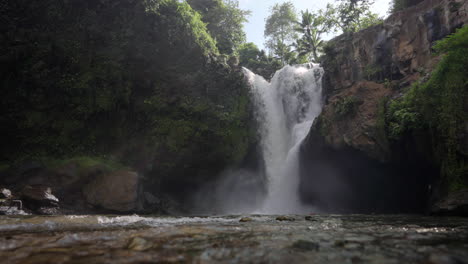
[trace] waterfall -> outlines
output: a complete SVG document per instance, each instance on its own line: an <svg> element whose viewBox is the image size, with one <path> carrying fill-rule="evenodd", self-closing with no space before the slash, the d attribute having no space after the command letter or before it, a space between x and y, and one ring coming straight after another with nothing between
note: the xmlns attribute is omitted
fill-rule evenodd
<svg viewBox="0 0 468 264"><path fill-rule="evenodd" d="M244 69L252 90L256 118L259 125L259 133L268 182L268 193L260 213L274 214L295 213L307 213L308 208L301 204L298 193L299 183L299 147L308 133L314 119L319 115L322 106L321 92L322 88L321 81L323 73L323 69L317 65L308 64L293 66L286 66L275 74L270 83L260 76L255 74L248 70Z"/></svg>

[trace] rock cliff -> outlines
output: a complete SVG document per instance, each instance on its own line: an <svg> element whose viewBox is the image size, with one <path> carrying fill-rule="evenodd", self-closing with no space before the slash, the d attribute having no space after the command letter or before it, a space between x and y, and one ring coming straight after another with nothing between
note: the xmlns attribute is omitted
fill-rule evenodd
<svg viewBox="0 0 468 264"><path fill-rule="evenodd" d="M413 83L427 81L443 56L434 54L433 49L434 44L468 23L468 2L463 0L426 0L419 4L391 15L383 23L353 34L344 34L330 41L326 47L322 62L325 69L324 84L325 101L322 114L317 118L303 147L302 174L302 183L301 192L304 199L310 201L317 200L320 195L313 186L321 183L313 174L314 169L326 171L328 176L320 181L325 183L335 176L342 185L342 189L329 185L329 195L339 200L329 207L339 207L347 202L359 205L371 211L379 206L372 202L367 207L364 203L369 202L369 197L379 197L383 203L396 203L395 208L405 208L405 202L409 211L419 208L426 208L428 197L433 195L433 187L441 177L439 172L441 165L434 156L431 134L423 129L413 132L410 137L396 139L389 136L389 125L386 116L390 104L404 95ZM373 188L375 196L363 194L362 191ZM356 161L351 164L344 161L346 157ZM329 170L334 166L338 168L333 173ZM351 197L357 198L350 202ZM458 144L463 145L462 139Z"/></svg>

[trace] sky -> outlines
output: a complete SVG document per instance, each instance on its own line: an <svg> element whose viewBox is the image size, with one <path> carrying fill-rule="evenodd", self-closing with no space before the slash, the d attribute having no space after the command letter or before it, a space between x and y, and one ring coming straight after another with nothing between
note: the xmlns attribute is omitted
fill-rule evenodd
<svg viewBox="0 0 468 264"><path fill-rule="evenodd" d="M240 8L246 10L250 10L252 13L249 18L249 22L245 24L245 30L247 34L247 42L253 42L261 49L263 49L265 40L263 34L265 25L265 21L269 14L270 7L277 3L282 3L288 0L239 0ZM294 5L298 13L302 10L309 9L309 11L314 11L320 9L324 9L328 3L335 3L335 0L290 0ZM371 8L372 11L378 14L382 17L386 17L389 9L390 0L375 0L374 4ZM325 36L325 39L332 37L330 36Z"/></svg>

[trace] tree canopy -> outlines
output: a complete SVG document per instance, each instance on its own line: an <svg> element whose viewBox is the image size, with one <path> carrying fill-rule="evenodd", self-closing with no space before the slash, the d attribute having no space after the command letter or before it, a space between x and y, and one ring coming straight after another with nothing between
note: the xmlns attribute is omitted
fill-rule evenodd
<svg viewBox="0 0 468 264"><path fill-rule="evenodd" d="M382 22L382 18L370 11L370 7L373 3L373 0L336 0L337 4L328 4L326 8L314 11L305 10L301 11L299 20L292 2L286 2L282 4L276 4L271 8L269 16L266 21L264 34L266 38L266 46L270 52L277 59L281 61L281 65L299 63L312 60L317 62L319 59L319 55L326 41L322 39L324 34L340 31L345 32L355 32Z"/></svg>
<svg viewBox="0 0 468 264"><path fill-rule="evenodd" d="M248 21L247 18L250 14L250 11L243 10L239 8L239 4L237 0L188 0L189 5L202 15L202 20L207 24L207 28L211 36L216 40L219 51L224 54L232 54L241 44L245 42L246 38L244 30L243 23Z"/></svg>
<svg viewBox="0 0 468 264"><path fill-rule="evenodd" d="M283 65L286 63L287 51L287 46L291 45L296 38L296 34L294 30L294 26L297 19L296 11L292 2L286 2L282 4L275 4L271 9L271 15L267 18L265 28L264 35L266 38L266 45L281 61Z"/></svg>
<svg viewBox="0 0 468 264"><path fill-rule="evenodd" d="M337 19L336 20L337 26L344 32L356 32L365 28L381 22L382 20L378 15L370 11L370 7L374 4L374 0L336 0L340 2L339 3L336 8Z"/></svg>
<svg viewBox="0 0 468 264"><path fill-rule="evenodd" d="M327 10L320 10L316 13L312 13L307 10L301 12L302 19L296 23L295 31L302 34L302 37L297 40L295 44L296 49L299 53L300 57L311 53L313 57L314 61L318 62L318 52L323 46L324 42L321 38L321 35L328 32L333 30L334 23L333 14L334 10L331 5L327 5Z"/></svg>

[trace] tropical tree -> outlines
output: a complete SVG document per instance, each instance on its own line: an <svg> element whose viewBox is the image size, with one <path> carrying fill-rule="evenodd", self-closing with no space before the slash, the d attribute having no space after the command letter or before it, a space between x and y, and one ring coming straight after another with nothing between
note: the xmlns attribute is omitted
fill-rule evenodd
<svg viewBox="0 0 468 264"><path fill-rule="evenodd" d="M253 43L245 43L240 46L238 50L240 65L249 69L260 75L261 75L267 79L271 78L274 73L281 68L279 60L267 55L265 51L260 49Z"/></svg>
<svg viewBox="0 0 468 264"><path fill-rule="evenodd" d="M294 6L291 2L287 2L280 4L275 4L271 9L271 15L267 18L266 23L264 34L267 40L266 43L266 47L271 51L280 59L283 66L287 63L286 57L290 57L292 55L287 53L287 47L291 45L296 38L296 34L294 30L295 23L297 18Z"/></svg>
<svg viewBox="0 0 468 264"><path fill-rule="evenodd" d="M360 30L370 26L381 22L382 20L378 15L370 11L370 6L374 4L374 0L337 0L339 3L336 10L337 14L336 22L338 27L344 32L356 32Z"/></svg>
<svg viewBox="0 0 468 264"><path fill-rule="evenodd" d="M295 31L302 34L302 37L296 41L294 45L296 49L300 56L307 56L311 53L314 61L318 61L318 55L319 49L321 49L324 43L321 38L321 35L330 31L333 30L334 22L334 13L335 11L331 5L327 5L327 10L320 10L316 13L312 13L307 10L305 11L301 11L302 20L297 22L296 23Z"/></svg>
<svg viewBox="0 0 468 264"><path fill-rule="evenodd" d="M224 54L232 54L241 44L245 42L246 38L244 30L243 23L247 22L247 18L250 14L250 11L243 10L239 8L238 0L187 0L191 7L201 14L203 22L207 23L207 28L210 34L217 42L217 46L220 52Z"/></svg>

